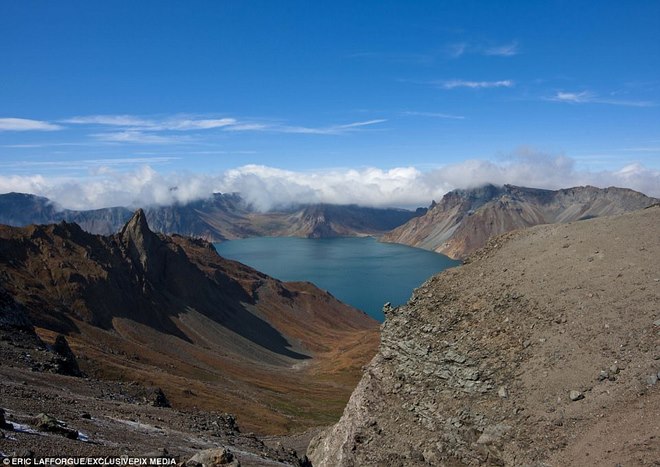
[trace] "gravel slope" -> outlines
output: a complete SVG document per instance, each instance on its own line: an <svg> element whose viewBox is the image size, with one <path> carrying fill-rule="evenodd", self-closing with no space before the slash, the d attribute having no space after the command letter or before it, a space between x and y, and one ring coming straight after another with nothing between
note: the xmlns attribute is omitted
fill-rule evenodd
<svg viewBox="0 0 660 467"><path fill-rule="evenodd" d="M660 363L660 205L632 213L565 224L542 226L501 235L470 257L463 267L447 270L418 288L406 306L387 310L379 352L367 368L339 423L311 442L308 453L315 466L422 465L656 465L660 456L660 384L656 384Z"/></svg>

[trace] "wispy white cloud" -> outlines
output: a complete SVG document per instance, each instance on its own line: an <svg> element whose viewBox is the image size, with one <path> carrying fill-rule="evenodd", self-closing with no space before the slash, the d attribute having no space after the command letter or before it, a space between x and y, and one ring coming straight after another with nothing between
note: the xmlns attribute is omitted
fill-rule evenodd
<svg viewBox="0 0 660 467"><path fill-rule="evenodd" d="M625 100L619 99L613 99L605 97L601 97L590 91L585 90L578 92L572 92L558 91L554 96L544 99L551 101L575 104L582 104L589 103L615 105L637 107L651 107L656 105L650 101Z"/></svg>
<svg viewBox="0 0 660 467"><path fill-rule="evenodd" d="M568 92L558 91L555 96L551 97L550 100L561 102L576 103L580 103L591 102L593 98L593 94L587 91L577 92Z"/></svg>
<svg viewBox="0 0 660 467"><path fill-rule="evenodd" d="M487 81L475 81L461 80L457 79L455 80L450 80L442 81L437 83L444 89L468 88L472 89L508 87L512 87L516 84L511 80Z"/></svg>
<svg viewBox="0 0 660 467"><path fill-rule="evenodd" d="M213 129L232 132L263 132L301 134L336 135L356 131L364 127L387 121L380 119L316 127L292 125L279 122L242 120L228 117L218 118L206 118L178 116L156 119L151 119L128 115L94 115L73 117L62 121L66 123L91 126L97 130L109 127L123 131L93 132L90 136L99 141L118 143L164 144L191 141L172 132L200 131Z"/></svg>
<svg viewBox="0 0 660 467"><path fill-rule="evenodd" d="M516 55L519 53L519 48L518 43L514 41L510 43L488 47L483 48L483 54L491 56L497 56L508 57Z"/></svg>
<svg viewBox="0 0 660 467"><path fill-rule="evenodd" d="M154 121L131 115L91 115L89 116L77 116L61 120L64 123L87 125L102 125L128 127L151 127L155 125Z"/></svg>
<svg viewBox="0 0 660 467"><path fill-rule="evenodd" d="M447 57L455 59L469 54L478 55L492 56L509 57L517 55L520 53L519 45L517 41L513 41L508 43L487 45L482 43L459 42L448 44L443 48L444 53Z"/></svg>
<svg viewBox="0 0 660 467"><path fill-rule="evenodd" d="M513 41L505 43L458 41L442 45L438 48L419 51L401 51L397 52L391 51L384 52L378 51L360 51L346 55L345 57L353 59L370 60L376 60L394 63L401 63L426 66L436 63L440 59L457 59L466 55L475 55L509 57L520 54L520 48L517 41Z"/></svg>
<svg viewBox="0 0 660 467"><path fill-rule="evenodd" d="M100 133L92 134L91 136L99 141L105 142L120 143L155 144L169 144L189 141L189 139L180 137L166 136L134 130L129 130L125 131Z"/></svg>
<svg viewBox="0 0 660 467"><path fill-rule="evenodd" d="M462 120L466 118L464 116L451 114L433 112L415 111L405 111L400 114L404 116L412 116L436 118L445 119L455 119Z"/></svg>
<svg viewBox="0 0 660 467"><path fill-rule="evenodd" d="M372 119L374 120L363 121L346 124L341 125L337 125L336 128L343 129L348 129L361 127L368 126L376 124L383 123L387 121L386 119Z"/></svg>
<svg viewBox="0 0 660 467"><path fill-rule="evenodd" d="M445 51L448 56L452 58L457 58L465 54L468 49L468 44L464 42L449 44L445 47Z"/></svg>
<svg viewBox="0 0 660 467"><path fill-rule="evenodd" d="M31 170L44 170L57 169L68 170L73 168L94 171L100 167L115 167L128 168L140 165L158 165L181 159L181 157L175 156L154 156L150 157L136 157L114 158L81 159L63 160L45 160L41 161L29 160L8 160L0 162L0 168L11 169L16 169L23 168Z"/></svg>
<svg viewBox="0 0 660 467"><path fill-rule="evenodd" d="M287 133L307 134L328 135L336 135L358 130L364 127L386 122L386 119L375 119L373 120L364 121L321 127L283 126L274 126L267 128L272 131Z"/></svg>
<svg viewBox="0 0 660 467"><path fill-rule="evenodd" d="M165 129L178 130L192 130L207 129L220 128L232 126L238 123L236 119L232 118L223 118L219 119L201 119L195 120L191 119L177 120L170 122L165 122Z"/></svg>
<svg viewBox="0 0 660 467"><path fill-rule="evenodd" d="M236 124L230 125L223 128L226 131L265 131L272 127L268 124L262 123L238 123Z"/></svg>
<svg viewBox="0 0 660 467"><path fill-rule="evenodd" d="M54 131L63 129L62 126L44 121L38 120L19 118L0 118L0 131Z"/></svg>
<svg viewBox="0 0 660 467"><path fill-rule="evenodd" d="M637 163L630 163L613 170L590 171L577 168L576 160L563 155L551 155L529 149L521 149L497 162L486 160L469 160L426 171L413 167L400 167L387 170L374 167L308 171L291 171L260 165L247 165L216 174L183 173L179 172L163 173L147 165L129 170L120 170L100 160L94 177L82 179L35 176L0 176L0 192L19 191L32 193L48 197L66 207L84 209L122 205L131 207L189 201L208 197L215 192L238 192L258 209L266 210L279 206L308 203L358 204L372 206L422 206L439 199L451 189L475 187L487 183L516 185L552 189L586 185L602 187L615 186L631 188L653 196L660 196L660 170L649 168Z"/></svg>
<svg viewBox="0 0 660 467"><path fill-rule="evenodd" d="M78 116L63 120L62 122L74 124L87 125L113 126L136 129L144 131L154 131L175 130L179 131L196 130L201 130L225 127L238 124L237 120L233 118L194 118L182 116L176 116L163 119L146 119L141 117L130 115L93 115L91 116Z"/></svg>

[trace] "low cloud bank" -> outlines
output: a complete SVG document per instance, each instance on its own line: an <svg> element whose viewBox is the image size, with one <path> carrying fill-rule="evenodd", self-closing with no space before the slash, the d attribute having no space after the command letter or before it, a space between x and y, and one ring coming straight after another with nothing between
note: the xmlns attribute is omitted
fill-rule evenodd
<svg viewBox="0 0 660 467"><path fill-rule="evenodd" d="M73 209L90 209L114 206L132 207L184 203L208 197L215 192L238 192L257 209L265 211L280 206L302 203L356 204L379 207L392 206L408 207L427 206L433 199L438 200L448 191L458 188L470 188L488 183L554 189L585 185L601 187L613 186L629 188L660 198L660 171L637 164L628 165L617 170L593 172L576 169L574 160L564 156L549 156L532 152L520 154L500 162L470 160L423 172L415 167L403 167L386 170L377 168L343 169L315 171L290 171L261 165L246 165L213 176L194 173L161 173L146 165L131 172L102 169L86 179L47 178L41 175L25 176L0 176L0 193L15 191L45 196L63 207Z"/></svg>

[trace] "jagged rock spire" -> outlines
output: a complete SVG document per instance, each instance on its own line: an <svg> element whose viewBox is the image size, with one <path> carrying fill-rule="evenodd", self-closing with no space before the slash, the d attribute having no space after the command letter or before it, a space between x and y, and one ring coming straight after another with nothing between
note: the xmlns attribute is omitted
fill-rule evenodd
<svg viewBox="0 0 660 467"><path fill-rule="evenodd" d="M162 246L162 242L158 236L150 230L146 219L146 215L142 209L138 209L124 226L120 232L121 241L126 248L130 258L137 267L143 271L150 279L154 279L159 269L155 263L160 263L159 259L160 255L157 250Z"/></svg>

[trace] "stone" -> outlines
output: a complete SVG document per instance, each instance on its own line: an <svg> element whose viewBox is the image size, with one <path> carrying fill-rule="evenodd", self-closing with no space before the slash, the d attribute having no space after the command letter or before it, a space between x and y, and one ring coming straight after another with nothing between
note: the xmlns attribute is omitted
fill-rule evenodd
<svg viewBox="0 0 660 467"><path fill-rule="evenodd" d="M5 410L1 408L0 409L0 429L4 429L13 430L13 425L10 423L6 422L5 415Z"/></svg>
<svg viewBox="0 0 660 467"><path fill-rule="evenodd" d="M477 440L477 444L484 444L486 445L498 443L506 433L511 430L511 426L503 424L499 424L486 427L483 432Z"/></svg>
<svg viewBox="0 0 660 467"><path fill-rule="evenodd" d="M170 454L166 448L162 447L152 451L148 452L142 455L141 457L152 458L158 458L171 457Z"/></svg>
<svg viewBox="0 0 660 467"><path fill-rule="evenodd" d="M598 377L598 381L603 381L607 379L609 379L610 376L608 371L604 370L601 370Z"/></svg>
<svg viewBox="0 0 660 467"><path fill-rule="evenodd" d="M40 413L35 418L33 424L38 430L58 434L70 439L78 439L78 431L67 427L65 423L61 422L54 417L44 413Z"/></svg>
<svg viewBox="0 0 660 467"><path fill-rule="evenodd" d="M219 466L240 467L240 463L229 449L223 448L216 448L214 449L208 449L198 452L185 463L185 467L212 467Z"/></svg>
<svg viewBox="0 0 660 467"><path fill-rule="evenodd" d="M620 368L615 364L614 364L610 366L609 371L612 374L618 374L620 370Z"/></svg>
<svg viewBox="0 0 660 467"><path fill-rule="evenodd" d="M505 386L501 386L498 390L498 395L500 398L507 399L509 394L507 389Z"/></svg>
<svg viewBox="0 0 660 467"><path fill-rule="evenodd" d="M457 363L461 364L465 363L467 359L465 356L458 353L450 349L445 354L445 360L448 361Z"/></svg>
<svg viewBox="0 0 660 467"><path fill-rule="evenodd" d="M659 379L657 374L653 374L647 377L647 384L653 386L657 384L658 380Z"/></svg>
<svg viewBox="0 0 660 467"><path fill-rule="evenodd" d="M576 401L584 399L585 395L581 392L576 390L571 390L569 394L569 397L571 401Z"/></svg>
<svg viewBox="0 0 660 467"><path fill-rule="evenodd" d="M155 407L171 407L171 406L167 398L161 388L156 388L152 394L150 395L149 400L150 404Z"/></svg>
<svg viewBox="0 0 660 467"><path fill-rule="evenodd" d="M56 366L56 372L63 375L79 377L83 376L83 375L78 365L77 360L66 339L63 335L59 334L56 338L52 347L54 352L58 355Z"/></svg>

